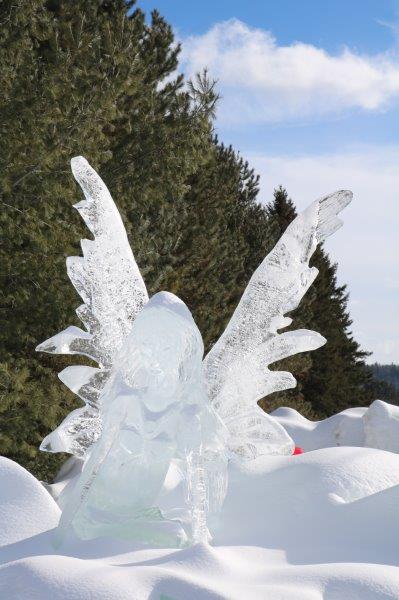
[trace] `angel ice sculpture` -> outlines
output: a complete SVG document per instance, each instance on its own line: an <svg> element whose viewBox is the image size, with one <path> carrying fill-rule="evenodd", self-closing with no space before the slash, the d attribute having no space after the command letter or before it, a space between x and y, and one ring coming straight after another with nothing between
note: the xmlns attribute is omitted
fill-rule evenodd
<svg viewBox="0 0 399 600"><path fill-rule="evenodd" d="M86 199L75 206L94 235L94 240L81 240L83 256L67 258L68 275L84 302L76 311L87 331L72 326L38 346L36 350L54 353L83 354L97 361L99 368L76 366L66 368L59 375L60 379L85 402L85 406L70 413L57 429L43 440L41 449L50 452L68 452L84 459L84 467L78 481L66 499L59 527L59 535L71 525L81 538L105 535L133 538L159 545L181 545L187 542L187 534L178 521L165 519L156 503L172 460L178 458L184 461L191 529L188 533L189 542L207 541L207 513L221 509L226 491L228 459L249 460L265 454L291 454L294 444L282 426L258 407L257 401L270 393L296 386L296 381L290 373L269 370L267 365L296 353L316 349L327 341L314 331L300 330L277 333L292 322L284 315L296 308L319 271L308 264L316 246L343 224L336 216L351 200L352 192L340 191L314 202L291 223L275 247L254 273L225 331L202 363L203 347L201 335L186 305L173 294L161 291L150 299L130 248L121 218L106 186L84 158L78 157L71 160L73 174L83 190Z"/></svg>

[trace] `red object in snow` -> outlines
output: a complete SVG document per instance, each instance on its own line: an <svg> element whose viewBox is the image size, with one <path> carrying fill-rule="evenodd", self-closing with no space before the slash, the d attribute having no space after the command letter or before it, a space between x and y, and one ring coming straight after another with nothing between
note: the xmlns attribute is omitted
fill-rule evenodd
<svg viewBox="0 0 399 600"><path fill-rule="evenodd" d="M298 455L303 453L304 452L302 448L300 447L295 447L293 453L293 455Z"/></svg>

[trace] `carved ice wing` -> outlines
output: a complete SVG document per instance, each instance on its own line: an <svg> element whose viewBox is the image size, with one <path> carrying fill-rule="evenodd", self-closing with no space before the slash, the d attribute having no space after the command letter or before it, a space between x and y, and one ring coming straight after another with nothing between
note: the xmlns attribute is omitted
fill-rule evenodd
<svg viewBox="0 0 399 600"><path fill-rule="evenodd" d="M81 241L83 256L68 257L67 262L67 271L70 279L84 302L76 311L87 332L75 327L70 327L38 346L39 351L58 353L83 354L89 356L99 363L100 367L108 369L112 364L114 355L120 348L125 337L130 330L134 318L148 300L146 288L130 247L122 220L107 188L99 176L83 157L76 157L71 160L72 171L75 178L82 188L86 198L75 205L95 239Z"/></svg>
<svg viewBox="0 0 399 600"><path fill-rule="evenodd" d="M130 247L121 217L105 184L95 171L83 157L74 157L71 162L73 175L83 190L85 199L75 205L94 237L90 240L81 240L83 256L69 257L67 261L67 274L84 302L76 311L86 330L71 326L39 345L36 349L43 352L69 354L82 354L95 360L99 365L99 369L78 366L69 367L60 373L61 380L93 409L97 411L97 400L106 381L115 356L131 328L134 318L148 300L146 288ZM73 428L67 418L57 433L57 448L68 432L75 436L80 423L79 418L75 417ZM51 450L51 434L43 441L42 449ZM91 417L81 422L83 429L92 422Z"/></svg>
<svg viewBox="0 0 399 600"><path fill-rule="evenodd" d="M274 248L266 257L253 275L226 329L204 360L204 373L211 402L230 431L232 451L241 456L252 457L262 453L269 453L272 446L278 451L285 452L290 439L283 428L278 426L271 417L264 417L256 402L263 397L273 392L295 387L296 381L290 373L269 370L268 365L296 353L317 349L327 341L320 335L312 331L301 330L278 333L279 329L286 327L293 321L284 316L298 306L300 301L318 274L318 269L309 266L309 261L318 244L338 229L343 224L336 216L352 199L352 192L340 191L314 202L291 223Z"/></svg>

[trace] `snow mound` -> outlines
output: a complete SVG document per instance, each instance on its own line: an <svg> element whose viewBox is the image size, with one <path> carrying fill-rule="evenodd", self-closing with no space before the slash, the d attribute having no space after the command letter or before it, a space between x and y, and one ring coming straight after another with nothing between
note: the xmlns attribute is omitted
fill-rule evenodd
<svg viewBox="0 0 399 600"><path fill-rule="evenodd" d="M399 453L399 407L391 405L376 399L365 413L363 417L363 421L365 437L365 446L372 447Z"/></svg>
<svg viewBox="0 0 399 600"><path fill-rule="evenodd" d="M9 600L93 600L189 600L265 600L394 600L399 598L399 522L396 515L399 498L399 455L378 449L346 447L323 449L291 457L263 457L246 465L230 464L229 489L212 545L200 544L185 550L140 548L132 543L101 539L83 542L71 537L56 551L52 545L53 528L60 513L55 503L38 481L16 464L3 458L0 464L0 530L2 537L0 552L0 597ZM173 505L179 497L180 478L174 472L169 479L168 494L174 494Z"/></svg>
<svg viewBox="0 0 399 600"><path fill-rule="evenodd" d="M14 462L4 457L0 457L0 545L11 544L32 537L57 526L60 514L60 510L55 502L39 481L24 469Z"/></svg>
<svg viewBox="0 0 399 600"><path fill-rule="evenodd" d="M395 505L399 500L399 455L368 448L346 448L324 449L289 458L281 457L270 457L264 461L255 461L245 473L237 468L231 468L229 492L222 513L221 530L215 538L215 543L226 545L234 544L264 546L283 550L289 563L298 564L313 563L354 562L398 564L394 554L398 550L399 523L395 517L396 511Z"/></svg>
<svg viewBox="0 0 399 600"><path fill-rule="evenodd" d="M304 417L294 409L290 408L282 407L270 414L285 428L287 432L294 441L296 446L300 446L305 451L309 451L327 447L342 446L364 446L364 435L362 418L367 409L362 407L348 409L321 421L311 421Z"/></svg>
<svg viewBox="0 0 399 600"><path fill-rule="evenodd" d="M337 446L352 446L376 448L399 453L399 407L391 405L380 400L375 400L368 408L364 407L350 408L321 421L311 421L307 419L294 409L283 407L274 411L272 415L286 430L297 446L299 446L305 451Z"/></svg>

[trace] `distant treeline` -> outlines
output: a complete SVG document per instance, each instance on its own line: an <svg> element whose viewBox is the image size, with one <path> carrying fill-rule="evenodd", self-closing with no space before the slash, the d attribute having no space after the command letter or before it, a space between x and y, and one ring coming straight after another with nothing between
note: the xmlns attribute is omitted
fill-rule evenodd
<svg viewBox="0 0 399 600"><path fill-rule="evenodd" d="M395 388L399 391L399 365L393 364L387 364L373 363L371 367L374 377L389 384Z"/></svg>

